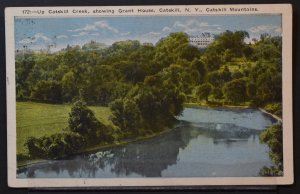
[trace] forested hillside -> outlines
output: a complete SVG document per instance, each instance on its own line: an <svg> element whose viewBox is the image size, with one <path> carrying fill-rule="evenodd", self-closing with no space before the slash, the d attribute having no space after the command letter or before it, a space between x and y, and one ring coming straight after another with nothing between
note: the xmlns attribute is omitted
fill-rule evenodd
<svg viewBox="0 0 300 194"><path fill-rule="evenodd" d="M53 53L42 53L24 52L16 57L17 100L34 100L55 103L68 103L81 98L89 104L107 105L117 99L127 97L148 88L161 90L171 88L181 102L185 97L186 103L193 100L220 101L232 104L249 102L253 105L262 105L281 101L281 37L272 37L267 34L262 34L260 40L254 40L251 44L247 44L243 41L249 34L244 31L227 31L217 36L216 40L204 51L200 51L196 48L189 45L187 33L173 33L159 41L156 45L148 44L133 40L116 42L108 47L103 44L92 42L83 46L69 46L61 51Z"/></svg>

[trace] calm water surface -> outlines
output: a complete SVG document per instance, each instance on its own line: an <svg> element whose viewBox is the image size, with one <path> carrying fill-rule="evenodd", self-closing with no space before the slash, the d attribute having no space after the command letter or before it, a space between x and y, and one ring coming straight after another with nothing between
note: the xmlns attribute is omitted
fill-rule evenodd
<svg viewBox="0 0 300 194"><path fill-rule="evenodd" d="M69 159L63 160L50 160L18 170L17 174L18 178L102 178L125 177L232 177L257 176L260 169L264 166L268 166L272 165L268 155L268 146L259 142L259 133L267 127L276 121L258 110L252 109L223 109L201 108L186 108L183 112L182 116L178 117L181 122L171 131L160 136L144 141L132 143L127 145L103 150L93 153L79 155Z"/></svg>

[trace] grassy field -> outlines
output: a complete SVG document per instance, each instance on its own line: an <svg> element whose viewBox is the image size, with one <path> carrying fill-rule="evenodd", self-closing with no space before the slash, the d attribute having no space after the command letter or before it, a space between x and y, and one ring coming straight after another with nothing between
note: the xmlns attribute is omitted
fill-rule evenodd
<svg viewBox="0 0 300 194"><path fill-rule="evenodd" d="M17 108L16 106L17 114L17 154L27 154L27 149L23 146L27 138L31 136L36 137L40 137L45 135L49 135L63 132L63 129L67 127L68 123L68 115L71 109L71 105L58 105L41 103L29 102L17 102ZM90 109L94 112L96 117L102 122L107 125L112 123L108 119L111 114L110 109L107 107L91 106Z"/></svg>

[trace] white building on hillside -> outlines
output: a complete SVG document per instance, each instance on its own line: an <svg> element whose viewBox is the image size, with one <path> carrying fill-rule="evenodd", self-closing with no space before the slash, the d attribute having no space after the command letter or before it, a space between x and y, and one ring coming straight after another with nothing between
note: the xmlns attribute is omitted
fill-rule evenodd
<svg viewBox="0 0 300 194"><path fill-rule="evenodd" d="M190 36L189 39L190 44L199 48L205 48L215 40L213 36L209 33L205 32L207 33L202 33L201 35L195 36Z"/></svg>

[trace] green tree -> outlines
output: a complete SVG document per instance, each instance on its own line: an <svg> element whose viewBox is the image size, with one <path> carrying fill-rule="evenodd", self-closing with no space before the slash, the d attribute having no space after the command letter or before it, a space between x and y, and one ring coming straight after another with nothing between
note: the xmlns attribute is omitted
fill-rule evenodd
<svg viewBox="0 0 300 194"><path fill-rule="evenodd" d="M252 47L253 49L252 59L255 60L262 60L275 61L279 59L281 62L282 43L281 37L275 36L277 37L271 37L270 35L266 34L262 34L261 36L261 40L259 41Z"/></svg>
<svg viewBox="0 0 300 194"><path fill-rule="evenodd" d="M201 85L196 88L196 95L200 101L200 99L205 99L206 101L207 102L208 102L208 98L211 93L212 89L213 88L211 84L207 83L205 83Z"/></svg>
<svg viewBox="0 0 300 194"><path fill-rule="evenodd" d="M222 57L218 51L216 50L218 49L211 49L213 48L209 49L201 56L201 58L204 62L208 71L211 71L218 70L223 62Z"/></svg>
<svg viewBox="0 0 300 194"><path fill-rule="evenodd" d="M247 96L249 96L251 98L255 98L256 96L256 92L257 88L256 84L250 81L250 82L247 83L247 89L246 87Z"/></svg>
<svg viewBox="0 0 300 194"><path fill-rule="evenodd" d="M17 54L16 57L16 68L15 72L16 76L16 94L17 100L22 100L30 97L30 85L27 80L32 70L32 69L35 65L35 56L32 54Z"/></svg>
<svg viewBox="0 0 300 194"><path fill-rule="evenodd" d="M112 117L110 118L112 122L122 130L126 136L134 136L139 135L140 131L142 131L141 119L141 114L139 109L137 105L134 101L127 98L123 98L125 99L117 99L110 104L110 108L112 112Z"/></svg>
<svg viewBox="0 0 300 194"><path fill-rule="evenodd" d="M156 44L155 53L154 59L161 69L167 67L172 64L176 64L177 60L180 59L193 60L195 56L191 56L188 54L196 52L193 50L192 52L188 51L187 53L187 50L191 49L189 43L187 34L182 32L178 32L174 33L171 33L168 37L164 38L163 38Z"/></svg>
<svg viewBox="0 0 300 194"><path fill-rule="evenodd" d="M98 120L96 118L93 112L87 107L85 103L81 101L76 101L71 108L71 112L69 114L69 119L68 121L69 125L69 129L73 132L78 133L84 137L88 143L88 145L92 145L97 143L101 143L113 141L112 135L108 128Z"/></svg>
<svg viewBox="0 0 300 194"><path fill-rule="evenodd" d="M246 87L246 83L245 79L241 78L242 79L236 79L226 83L223 88L223 92L226 99L232 102L237 103L244 102L247 98Z"/></svg>
<svg viewBox="0 0 300 194"><path fill-rule="evenodd" d="M262 102L268 102L277 101L277 102L281 101L282 95L282 78L281 73L274 71L267 70L267 71L259 75L257 79L257 95Z"/></svg>
<svg viewBox="0 0 300 194"><path fill-rule="evenodd" d="M282 134L282 125L281 123L272 126L268 128L263 132L261 133L260 137L260 141L268 145L270 149L269 155L272 161L274 162L275 166L269 167L264 167L259 173L263 176L278 176L283 175L283 147L282 143L283 139Z"/></svg>
<svg viewBox="0 0 300 194"><path fill-rule="evenodd" d="M202 60L198 59L194 59L191 64L193 70L197 70L199 74L199 83L202 83L203 82L207 72L205 64Z"/></svg>
<svg viewBox="0 0 300 194"><path fill-rule="evenodd" d="M133 62L134 63L123 62L119 67L121 72L124 76L126 81L129 82L135 83L139 82L143 82L145 77L147 74L147 66L142 64L138 64Z"/></svg>
<svg viewBox="0 0 300 194"><path fill-rule="evenodd" d="M44 151L42 150L40 144L41 146L41 141L38 139L33 137L29 137L24 145L26 148L27 146L29 157L33 159L38 158L43 158L44 156Z"/></svg>
<svg viewBox="0 0 300 194"><path fill-rule="evenodd" d="M71 101L73 98L79 95L79 91L78 86L76 83L76 79L74 73L71 71L70 71L64 75L61 82L62 84L62 92L63 100L67 102Z"/></svg>
<svg viewBox="0 0 300 194"><path fill-rule="evenodd" d="M147 128L151 128L158 118L160 113L160 103L158 102L157 95L154 94L153 88L152 88L147 85L142 84L136 86L130 90L128 94L128 98L132 98L138 106L138 107L140 111L144 127ZM146 81L147 79L146 83L148 83L149 79L153 78L153 76L150 76L145 79Z"/></svg>
<svg viewBox="0 0 300 194"><path fill-rule="evenodd" d="M41 80L36 83L36 84L32 89L30 98L35 100L39 100L49 102L61 102L62 100L61 92L62 92L61 84L59 82L51 80Z"/></svg>
<svg viewBox="0 0 300 194"><path fill-rule="evenodd" d="M227 82L229 82L232 78L231 73L226 65L225 68L222 70L213 71L208 74L207 77L208 82L212 84L215 87L223 87L223 85Z"/></svg>
<svg viewBox="0 0 300 194"><path fill-rule="evenodd" d="M214 99L215 99L219 100L223 98L223 94L222 89L218 87L214 87L211 93L213 95Z"/></svg>
<svg viewBox="0 0 300 194"><path fill-rule="evenodd" d="M227 30L216 37L215 41L211 44L209 46L207 49L206 53L203 55L209 54L206 56L211 56L211 62L209 63L214 64L212 55L213 57L214 55L218 62L221 58L227 61L229 61L234 57L239 57L243 56L243 51L245 47L247 47L246 43L244 42L245 38L249 38L249 36L248 32L244 31L236 31L234 32ZM210 70L216 70L217 65L216 61L215 64L214 68Z"/></svg>

